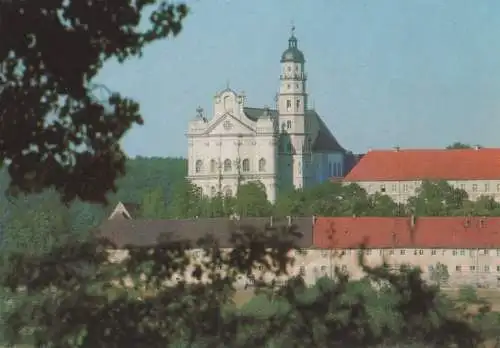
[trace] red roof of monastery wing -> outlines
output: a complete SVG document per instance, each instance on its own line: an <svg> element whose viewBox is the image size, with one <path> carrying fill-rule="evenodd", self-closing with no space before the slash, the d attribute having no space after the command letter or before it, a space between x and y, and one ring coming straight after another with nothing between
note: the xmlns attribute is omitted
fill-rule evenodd
<svg viewBox="0 0 500 348"><path fill-rule="evenodd" d="M357 248L364 243L366 248L458 248L500 248L500 218L462 217L422 217L416 218L412 221L411 217L318 217L313 228L313 245L319 248Z"/></svg>
<svg viewBox="0 0 500 348"><path fill-rule="evenodd" d="M427 179L432 180L489 180L500 179L500 148L482 148L480 149L434 149L426 150L422 149L400 150L374 150L367 153L345 178L345 181L406 181Z"/></svg>

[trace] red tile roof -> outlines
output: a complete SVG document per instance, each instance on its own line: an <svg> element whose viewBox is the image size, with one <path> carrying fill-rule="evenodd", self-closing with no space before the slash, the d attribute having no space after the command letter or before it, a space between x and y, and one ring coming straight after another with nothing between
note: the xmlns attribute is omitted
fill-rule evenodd
<svg viewBox="0 0 500 348"><path fill-rule="evenodd" d="M479 149L442 149L374 150L367 153L345 178L345 181L406 181L427 179L432 180L491 180L500 179L500 148L483 148Z"/></svg>
<svg viewBox="0 0 500 348"><path fill-rule="evenodd" d="M496 217L483 218L479 217L423 217L415 218L412 229L412 218L408 217L318 217L313 228L313 244L319 248L357 248L363 243L369 248L450 248L500 248L500 218Z"/></svg>

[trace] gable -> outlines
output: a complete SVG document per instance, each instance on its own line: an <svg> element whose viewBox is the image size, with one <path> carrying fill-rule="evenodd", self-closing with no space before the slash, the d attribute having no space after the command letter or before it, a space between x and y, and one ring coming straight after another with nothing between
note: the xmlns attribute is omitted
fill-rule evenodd
<svg viewBox="0 0 500 348"><path fill-rule="evenodd" d="M225 114L216 120L213 125L209 126L207 130L207 134L212 135L222 135L241 134L254 135L255 131L252 125L247 124L241 120L236 118L230 114Z"/></svg>

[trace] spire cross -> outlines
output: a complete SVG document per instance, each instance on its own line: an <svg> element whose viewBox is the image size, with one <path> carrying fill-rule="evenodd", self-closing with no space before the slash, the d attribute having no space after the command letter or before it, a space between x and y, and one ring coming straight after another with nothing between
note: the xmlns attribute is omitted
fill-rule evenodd
<svg viewBox="0 0 500 348"><path fill-rule="evenodd" d="M291 26L291 36L294 36L295 31L295 27L294 22L292 19Z"/></svg>

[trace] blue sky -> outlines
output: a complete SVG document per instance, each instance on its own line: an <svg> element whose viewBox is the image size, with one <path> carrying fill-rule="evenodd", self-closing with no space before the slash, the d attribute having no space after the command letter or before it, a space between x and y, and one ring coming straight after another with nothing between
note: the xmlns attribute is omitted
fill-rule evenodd
<svg viewBox="0 0 500 348"><path fill-rule="evenodd" d="M456 141L500 148L500 1L496 0L301 0L195 0L187 2L192 11L180 36L154 44L146 49L143 58L129 61L122 66L112 62L106 65L96 81L139 101L146 125L134 127L123 140L124 150L131 156L187 156L187 144L185 136L188 121L196 116L195 110L199 104L211 115L214 94L225 87L229 79L231 88L247 93L247 106L273 105L273 98L279 86L280 55L286 49L292 19L295 24L299 46L305 54L310 100L343 146L355 152L364 152L371 148L443 147Z"/></svg>

